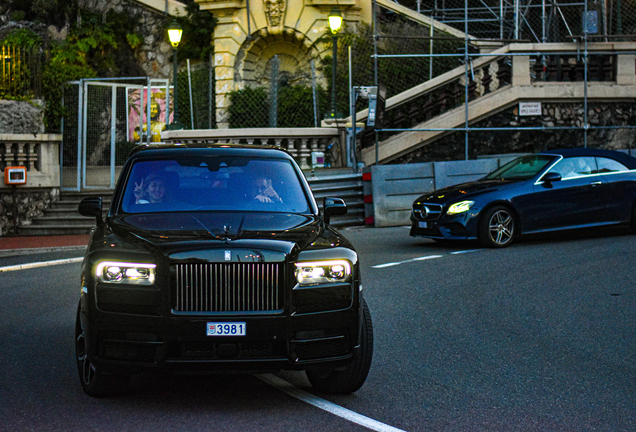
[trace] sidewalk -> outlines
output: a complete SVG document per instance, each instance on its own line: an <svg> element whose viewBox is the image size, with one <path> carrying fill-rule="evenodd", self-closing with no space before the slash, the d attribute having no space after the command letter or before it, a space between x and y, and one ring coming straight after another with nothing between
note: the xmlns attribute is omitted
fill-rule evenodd
<svg viewBox="0 0 636 432"><path fill-rule="evenodd" d="M60 250L82 250L87 246L90 235L67 235L65 236L28 236L0 237L0 257L4 256L19 255L46 252L52 252Z"/></svg>

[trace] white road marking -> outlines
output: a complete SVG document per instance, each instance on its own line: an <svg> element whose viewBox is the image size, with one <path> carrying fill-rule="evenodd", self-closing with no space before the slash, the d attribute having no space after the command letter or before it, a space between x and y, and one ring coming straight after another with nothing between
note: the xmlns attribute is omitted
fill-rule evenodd
<svg viewBox="0 0 636 432"><path fill-rule="evenodd" d="M372 268L382 268L400 265L406 263L431 259L440 258L443 256L441 255L430 255L432 256L427 256L419 257L402 261L398 262L387 263L378 265L372 266Z"/></svg>
<svg viewBox="0 0 636 432"><path fill-rule="evenodd" d="M374 268L383 268L387 267L396 266L402 264L402 262L392 262L394 263L389 263L373 266L371 267Z"/></svg>
<svg viewBox="0 0 636 432"><path fill-rule="evenodd" d="M420 261L430 259L440 258L443 256L441 255L434 255L430 256L426 256L410 259L403 262L407 262Z"/></svg>
<svg viewBox="0 0 636 432"><path fill-rule="evenodd" d="M395 266L411 262L420 261L431 259L442 258L444 255L429 255L431 256L426 256L414 258L402 261L386 263L372 266L372 268L383 268ZM460 251L450 252L451 255L470 253L479 251L481 249L476 249L472 250L466 250Z"/></svg>
<svg viewBox="0 0 636 432"><path fill-rule="evenodd" d="M21 270L42 267L65 264L81 262L83 259L83 257L79 257L77 258L63 259L51 261L39 262L30 263L11 266L0 267L0 272L5 272Z"/></svg>
<svg viewBox="0 0 636 432"><path fill-rule="evenodd" d="M388 425L355 412L318 397L310 393L296 387L290 383L272 374L255 375L255 376L270 385L284 392L293 397L337 416L375 431L384 432L405 432L402 430Z"/></svg>

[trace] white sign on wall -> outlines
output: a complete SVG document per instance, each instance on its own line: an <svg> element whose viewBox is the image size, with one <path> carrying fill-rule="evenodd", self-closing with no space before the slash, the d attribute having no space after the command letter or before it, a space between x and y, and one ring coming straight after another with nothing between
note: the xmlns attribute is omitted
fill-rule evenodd
<svg viewBox="0 0 636 432"><path fill-rule="evenodd" d="M533 116L542 115L541 102L519 102L519 116Z"/></svg>

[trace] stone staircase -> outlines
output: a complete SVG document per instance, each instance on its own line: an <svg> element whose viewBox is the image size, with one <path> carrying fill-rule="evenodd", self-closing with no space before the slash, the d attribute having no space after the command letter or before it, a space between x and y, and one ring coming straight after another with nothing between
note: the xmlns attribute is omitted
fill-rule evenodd
<svg viewBox="0 0 636 432"><path fill-rule="evenodd" d="M31 225L20 225L18 234L35 236L44 235L77 235L88 234L95 225L94 218L81 216L78 212L78 206L83 198L91 196L101 196L103 200L103 206L104 214L106 214L110 205L112 194L112 190L93 190L95 191L73 192L61 192L59 200L51 203L51 208L44 210L44 215L33 219Z"/></svg>

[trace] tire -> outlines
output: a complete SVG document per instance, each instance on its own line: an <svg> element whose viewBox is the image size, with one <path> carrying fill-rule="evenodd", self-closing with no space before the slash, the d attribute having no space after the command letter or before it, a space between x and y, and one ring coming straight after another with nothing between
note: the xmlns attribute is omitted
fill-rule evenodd
<svg viewBox="0 0 636 432"><path fill-rule="evenodd" d="M344 370L307 370L306 373L308 379L312 385L317 391L330 394L349 394L358 390L364 383L368 375L372 361L373 349L373 326L370 311L365 301L363 299L363 313L361 333L361 344L350 364Z"/></svg>
<svg viewBox="0 0 636 432"><path fill-rule="evenodd" d="M513 241L516 236L516 223L514 215L509 208L502 206L495 206L486 210L479 221L478 239L483 246L491 248L501 248L509 246Z"/></svg>
<svg viewBox="0 0 636 432"><path fill-rule="evenodd" d="M630 225L632 231L636 232L636 204L635 204L632 210Z"/></svg>
<svg viewBox="0 0 636 432"><path fill-rule="evenodd" d="M88 350L88 342L80 319L81 313L81 306L78 306L75 335L76 344L76 358L80 382L85 393L90 396L99 398L124 394L128 388L130 380L130 375L120 374L108 374L100 371L90 360L87 354Z"/></svg>

